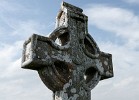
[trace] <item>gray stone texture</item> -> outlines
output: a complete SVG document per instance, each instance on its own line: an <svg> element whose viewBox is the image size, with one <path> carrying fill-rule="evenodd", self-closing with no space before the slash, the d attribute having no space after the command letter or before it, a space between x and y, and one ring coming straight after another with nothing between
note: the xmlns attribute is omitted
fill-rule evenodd
<svg viewBox="0 0 139 100"><path fill-rule="evenodd" d="M22 61L22 68L34 70L38 71L38 73L40 77L43 82L49 89L53 91L53 100L91 100L91 91L98 83L101 80L113 77L113 73L112 56L111 54L102 52L99 48L94 40L88 32L88 27L87 25L88 17L82 13L84 11L83 10L79 8L65 2L62 2L61 8L57 16L56 21L56 29L51 33L49 37L42 36L35 34L34 34L24 43L24 47Z"/></svg>

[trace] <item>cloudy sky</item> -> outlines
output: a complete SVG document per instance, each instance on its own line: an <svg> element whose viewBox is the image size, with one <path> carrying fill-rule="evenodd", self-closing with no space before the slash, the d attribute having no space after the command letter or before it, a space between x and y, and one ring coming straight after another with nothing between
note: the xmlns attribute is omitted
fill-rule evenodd
<svg viewBox="0 0 139 100"><path fill-rule="evenodd" d="M70 3L80 7L84 9L84 13L89 17L89 32L96 41L102 51L108 52L113 54L114 77L108 80L100 81L96 88L92 92L92 100L138 100L139 96L139 63L138 65L139 56L139 0L64 0ZM52 95L51 91L47 89L40 79L38 75L35 71L21 69L21 64L22 46L24 41L34 33L46 36L52 31L54 30L55 20L56 15L59 10L60 6L62 0L0 0L0 75L0 100L52 100Z"/></svg>

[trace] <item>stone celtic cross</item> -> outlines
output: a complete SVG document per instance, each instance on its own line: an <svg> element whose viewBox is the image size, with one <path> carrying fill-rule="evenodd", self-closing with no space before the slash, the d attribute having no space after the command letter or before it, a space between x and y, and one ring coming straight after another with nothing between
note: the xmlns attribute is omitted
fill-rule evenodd
<svg viewBox="0 0 139 100"><path fill-rule="evenodd" d="M113 77L112 55L107 53L101 52L96 43L89 33L88 32L88 27L87 25L88 17L82 13L84 11L83 10L79 8L65 2L62 2L61 8L60 11L57 16L56 21L56 29L48 36L50 37L39 36L41 35L34 34L24 43L24 47L22 61L22 68L34 70L38 71L38 73L40 77L43 82L49 89L53 91L53 100L91 100L91 91L98 83L101 80Z"/></svg>

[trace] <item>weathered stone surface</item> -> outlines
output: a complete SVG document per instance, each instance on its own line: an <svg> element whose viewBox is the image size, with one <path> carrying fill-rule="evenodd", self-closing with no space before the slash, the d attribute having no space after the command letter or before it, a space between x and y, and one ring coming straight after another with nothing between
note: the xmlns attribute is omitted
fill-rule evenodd
<svg viewBox="0 0 139 100"><path fill-rule="evenodd" d="M83 10L79 8L64 2L63 2L61 6L60 12L58 14L56 21L56 29L51 33L49 37L46 37L35 34L28 39L24 44L23 56L22 61L22 68L37 70L41 79L46 86L51 90L53 91L54 95L53 99L56 100L91 100L91 89L93 89L98 83L101 80L113 77L112 55L107 53L101 52L96 43L89 33L88 32L88 27L87 25L88 17L82 13L84 11ZM57 43L59 39L60 43Z"/></svg>

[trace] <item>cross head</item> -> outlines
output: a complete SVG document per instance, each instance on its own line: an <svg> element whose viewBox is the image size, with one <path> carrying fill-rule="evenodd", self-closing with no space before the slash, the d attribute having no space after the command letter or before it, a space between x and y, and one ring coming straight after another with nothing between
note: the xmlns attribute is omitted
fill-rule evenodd
<svg viewBox="0 0 139 100"><path fill-rule="evenodd" d="M82 9L72 5L65 2L62 2L61 8L56 18L56 27L54 31L47 37L34 34L24 43L24 47L22 61L22 68L34 70L38 71L38 73L40 77L43 82L49 89L53 91L53 100L91 100L91 90L97 85L99 81L109 78L113 77L113 76L112 54L101 52L95 41L88 32L88 24L87 26L88 17L82 13L83 11Z"/></svg>

